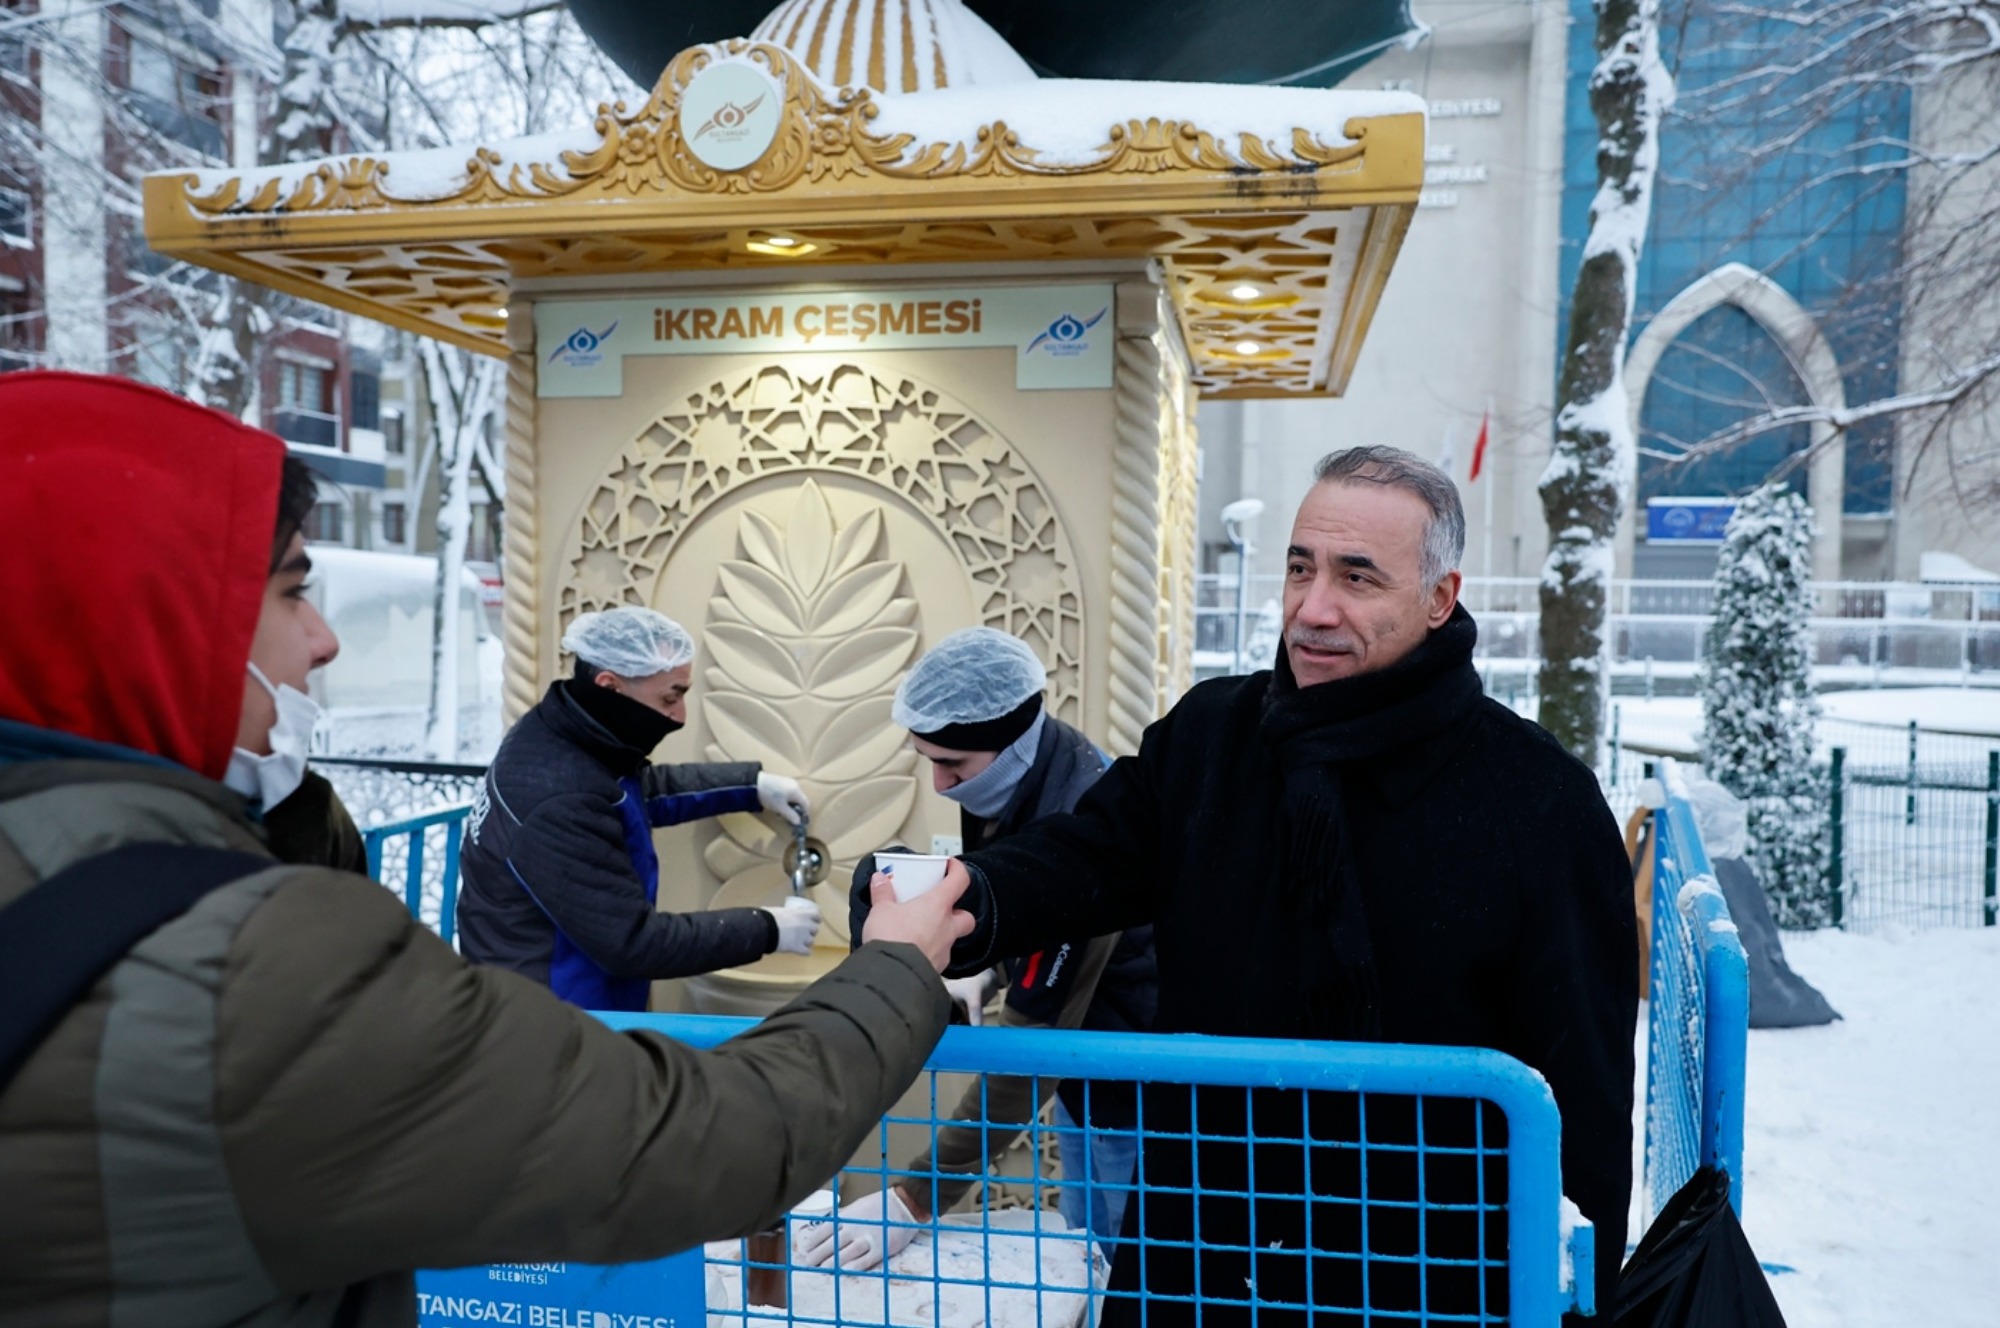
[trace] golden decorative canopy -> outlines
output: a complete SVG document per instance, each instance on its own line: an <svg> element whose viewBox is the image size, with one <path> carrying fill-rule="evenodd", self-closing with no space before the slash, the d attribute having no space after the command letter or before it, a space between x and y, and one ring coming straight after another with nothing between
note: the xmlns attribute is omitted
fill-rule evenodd
<svg viewBox="0 0 2000 1328"><path fill-rule="evenodd" d="M589 133L384 157L353 156L245 172L165 172L145 180L147 239L161 252L488 354L505 354L505 306L522 280L730 270L809 275L813 266L1156 259L1172 293L1202 393L1209 396L1336 395L1343 389L1418 198L1423 168L1424 113L1408 94L1039 79L887 96L867 87L827 88L783 45L740 40L683 51L640 110L603 106ZM682 120L691 84L719 65L747 66L770 90L769 106L713 100ZM715 165L717 122L756 116L769 139L748 163Z"/></svg>

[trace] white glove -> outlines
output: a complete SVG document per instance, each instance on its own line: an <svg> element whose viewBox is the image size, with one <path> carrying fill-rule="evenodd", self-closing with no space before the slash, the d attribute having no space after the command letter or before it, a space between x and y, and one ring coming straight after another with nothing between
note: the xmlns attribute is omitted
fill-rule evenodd
<svg viewBox="0 0 2000 1328"><path fill-rule="evenodd" d="M835 1239L838 1232L838 1265L844 1272L866 1271L886 1262L909 1245L921 1229L893 1187L858 1199L839 1210L838 1222L812 1222L803 1226L794 1242L794 1256L802 1266L819 1267L835 1260Z"/></svg>
<svg viewBox="0 0 2000 1328"><path fill-rule="evenodd" d="M817 904L803 897L793 896L786 899L781 906L763 908L776 920L779 937L776 952L804 955L809 953L822 921L821 911Z"/></svg>
<svg viewBox="0 0 2000 1328"><path fill-rule="evenodd" d="M756 784L758 795L763 809L777 815L791 825L798 825L803 817L810 814L809 801L798 781L787 776L760 771Z"/></svg>
<svg viewBox="0 0 2000 1328"><path fill-rule="evenodd" d="M982 1024L984 1007L997 983L994 970L988 969L971 977L944 980L944 985L951 1000L965 1010L969 1024L976 1027Z"/></svg>

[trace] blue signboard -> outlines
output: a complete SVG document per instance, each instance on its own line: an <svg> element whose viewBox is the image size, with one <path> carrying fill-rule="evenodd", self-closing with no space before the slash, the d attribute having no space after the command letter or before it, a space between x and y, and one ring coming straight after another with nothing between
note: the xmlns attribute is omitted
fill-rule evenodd
<svg viewBox="0 0 2000 1328"><path fill-rule="evenodd" d="M529 1328L706 1328L706 1312L703 1253L699 1248L658 1261L605 1267L573 1263L500 1264L416 1274L419 1328L464 1328L469 1325L511 1324Z"/></svg>
<svg viewBox="0 0 2000 1328"><path fill-rule="evenodd" d="M1669 499L1655 498L1648 501L1646 537L1649 543L1720 543L1737 506L1736 500L1722 498Z"/></svg>

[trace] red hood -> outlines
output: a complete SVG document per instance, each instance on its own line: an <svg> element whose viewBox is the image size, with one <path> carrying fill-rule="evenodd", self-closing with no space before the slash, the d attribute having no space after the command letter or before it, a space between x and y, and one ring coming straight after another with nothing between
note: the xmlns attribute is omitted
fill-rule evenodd
<svg viewBox="0 0 2000 1328"><path fill-rule="evenodd" d="M274 436L165 392L121 379L60 372L0 374L0 694L0 717L154 753L219 780L234 746L250 648L267 579L284 445Z"/></svg>

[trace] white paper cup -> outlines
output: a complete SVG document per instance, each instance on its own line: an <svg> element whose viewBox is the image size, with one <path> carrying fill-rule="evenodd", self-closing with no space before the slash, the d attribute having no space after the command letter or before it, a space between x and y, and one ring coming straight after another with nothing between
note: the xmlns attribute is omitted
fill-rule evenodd
<svg viewBox="0 0 2000 1328"><path fill-rule="evenodd" d="M951 857L944 855L887 853L879 852L874 855L877 869L890 872L894 892L898 902L907 902L931 890L943 881Z"/></svg>

